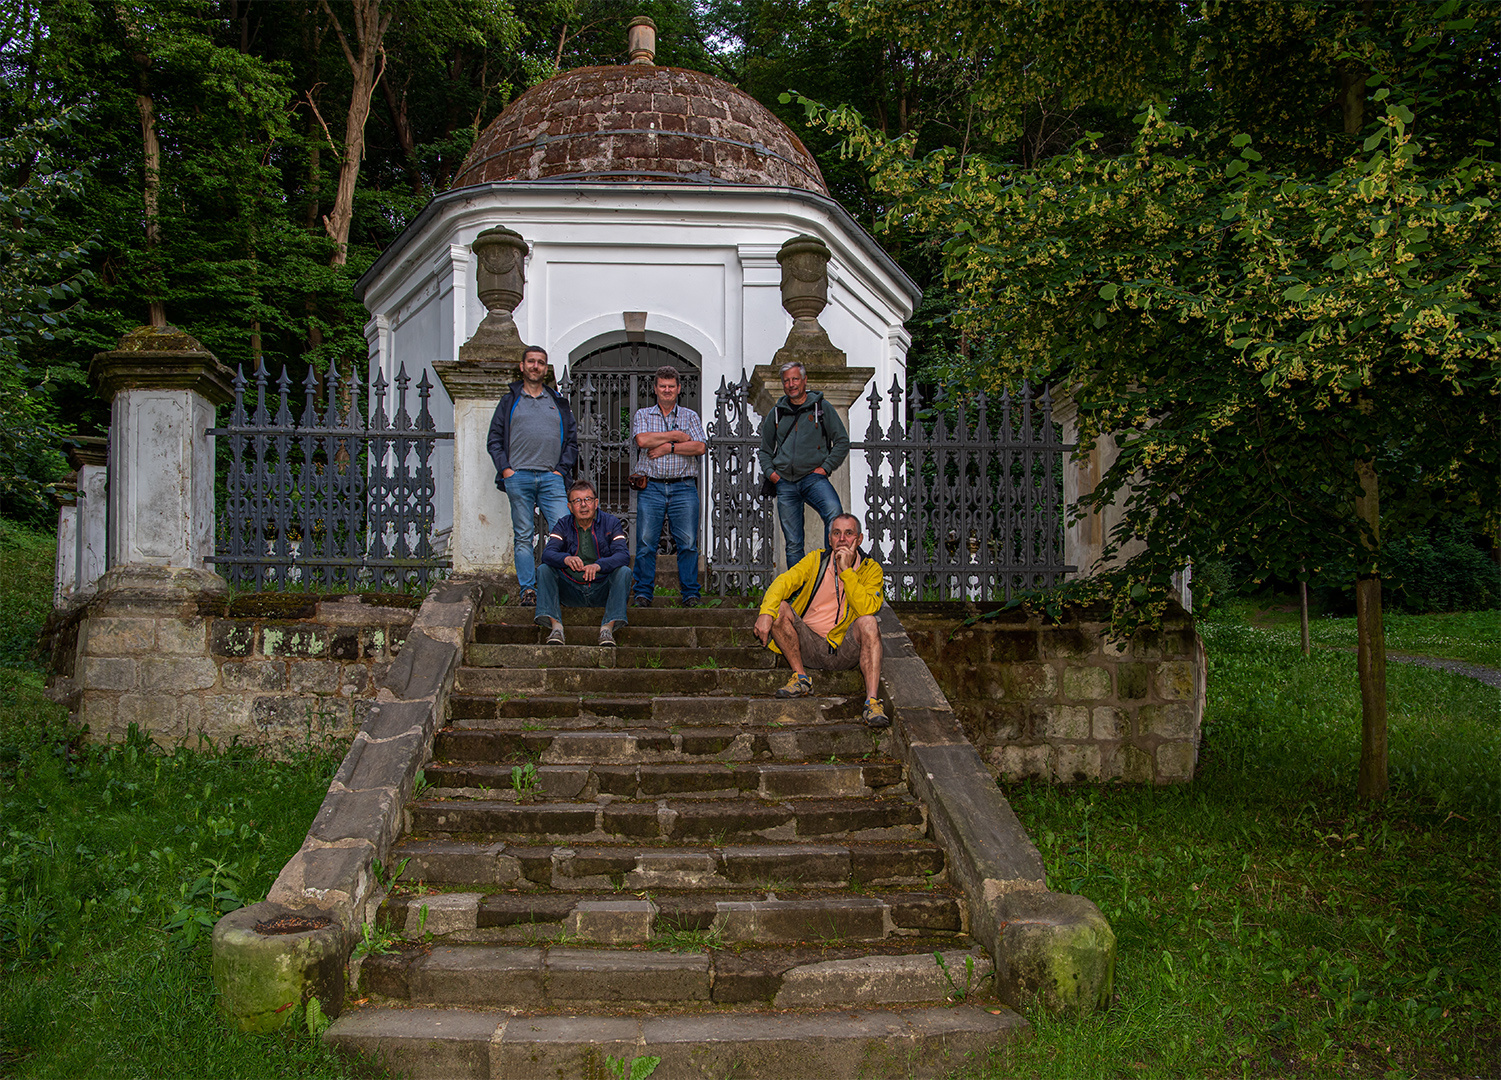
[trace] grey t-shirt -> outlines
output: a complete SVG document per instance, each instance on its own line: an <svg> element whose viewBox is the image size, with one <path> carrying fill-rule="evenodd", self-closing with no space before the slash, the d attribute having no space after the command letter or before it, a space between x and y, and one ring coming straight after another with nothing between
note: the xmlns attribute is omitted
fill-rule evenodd
<svg viewBox="0 0 1501 1080"><path fill-rule="evenodd" d="M534 398L522 391L518 396L510 421L509 462L511 468L519 470L554 470L559 463L562 449L562 431L558 408L551 395L545 392L539 397Z"/></svg>

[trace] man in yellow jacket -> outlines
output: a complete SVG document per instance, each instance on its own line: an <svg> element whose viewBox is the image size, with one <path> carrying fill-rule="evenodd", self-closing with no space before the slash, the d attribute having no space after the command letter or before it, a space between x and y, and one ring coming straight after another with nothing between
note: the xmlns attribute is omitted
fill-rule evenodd
<svg viewBox="0 0 1501 1080"><path fill-rule="evenodd" d="M762 643L786 657L794 674L776 696L786 698L812 695L812 680L805 668L835 671L859 667L864 677L866 696L863 718L874 729L890 725L879 697L882 644L876 614L883 602L884 572L880 564L861 551L862 531L857 517L842 513L831 520L829 549L808 554L771 583L753 629Z"/></svg>

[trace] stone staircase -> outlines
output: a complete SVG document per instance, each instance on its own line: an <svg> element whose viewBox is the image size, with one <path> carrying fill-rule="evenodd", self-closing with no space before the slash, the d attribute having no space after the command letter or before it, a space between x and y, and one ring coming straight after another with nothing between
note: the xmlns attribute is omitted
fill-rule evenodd
<svg viewBox="0 0 1501 1080"><path fill-rule="evenodd" d="M775 698L789 671L753 638L751 609L657 607L633 610L615 650L594 645L600 611L565 609L568 645L543 647L528 608L492 607L476 627L419 791L388 865L403 869L377 920L397 944L355 961L353 1003L328 1034L334 1046L380 1058L399 1073L420 1077L607 1077L636 1058L661 1058L652 1077L941 1077L1026 1028L991 992L991 960L968 935L968 911L889 735L863 726L859 673L815 674L815 698Z"/></svg>

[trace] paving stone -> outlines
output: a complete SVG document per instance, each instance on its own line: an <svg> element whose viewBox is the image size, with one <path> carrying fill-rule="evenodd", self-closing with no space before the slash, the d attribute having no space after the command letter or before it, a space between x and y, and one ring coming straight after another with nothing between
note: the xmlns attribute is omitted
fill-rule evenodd
<svg viewBox="0 0 1501 1080"><path fill-rule="evenodd" d="M988 958L955 951L943 953L947 976L931 953L919 955L875 955L801 965L784 973L774 1004L778 1008L877 1005L946 1001L955 988L973 987L967 998L988 988L991 966ZM966 955L973 965L972 976L966 972Z"/></svg>
<svg viewBox="0 0 1501 1080"><path fill-rule="evenodd" d="M889 907L892 921L898 928L960 933L964 930L962 909L955 896L932 892L919 894L888 894L884 898Z"/></svg>
<svg viewBox="0 0 1501 1080"><path fill-rule="evenodd" d="M563 922L579 898L575 895L554 893L512 894L503 893L490 893L480 901L477 914L477 927L482 928L498 928Z"/></svg>
<svg viewBox="0 0 1501 1080"><path fill-rule="evenodd" d="M427 933L439 936L476 928L481 893L438 893L427 896L413 898L407 905L404 930L408 937L415 938Z"/></svg>
<svg viewBox="0 0 1501 1080"><path fill-rule="evenodd" d="M371 1009L348 1012L335 1020L323 1037L326 1044L342 1053L363 1055L397 1074L416 1080L491 1080L491 1043L506 1020L501 1015L438 1009Z"/></svg>
<svg viewBox="0 0 1501 1080"><path fill-rule="evenodd" d="M759 769L760 792L764 797L775 798L858 796L866 793L861 766L856 765L792 765L764 766Z"/></svg>
<svg viewBox="0 0 1501 1080"><path fill-rule="evenodd" d="M609 950L552 948L548 949L545 962L547 999L553 1002L582 1001L620 1002L627 1001L658 1002L710 1000L710 957L703 953L687 954Z"/></svg>
<svg viewBox="0 0 1501 1080"><path fill-rule="evenodd" d="M439 831L463 833L490 833L507 836L564 837L593 833L597 814L595 807L569 803L557 804L521 804L478 800L462 803L422 800L411 804L410 810L414 828L423 831Z"/></svg>
<svg viewBox="0 0 1501 1080"><path fill-rule="evenodd" d="M724 874L730 881L741 883L795 882L801 884L825 884L848 883L851 871L851 859L849 848L835 845L804 845L735 846L723 848Z"/></svg>
<svg viewBox="0 0 1501 1080"><path fill-rule="evenodd" d="M564 1015L517 1017L508 1021L492 1047L493 1076L507 1080L556 1080L560 1077L611 1077L608 1058L630 1060L644 1053L640 1019L625 1017Z"/></svg>
<svg viewBox="0 0 1501 1080"><path fill-rule="evenodd" d="M419 1004L530 1006L541 1000L543 989L542 962L543 954L541 949L467 946L437 946L426 956L414 962L407 973L411 1002Z"/></svg>
<svg viewBox="0 0 1501 1080"><path fill-rule="evenodd" d="M879 899L855 897L835 897L814 900L719 902L716 926L726 942L882 940L886 937L886 905Z"/></svg>
<svg viewBox="0 0 1501 1080"><path fill-rule="evenodd" d="M577 903L565 921L565 931L585 941L609 945L644 943L651 939L657 911L656 905L649 901L623 900L585 900Z"/></svg>

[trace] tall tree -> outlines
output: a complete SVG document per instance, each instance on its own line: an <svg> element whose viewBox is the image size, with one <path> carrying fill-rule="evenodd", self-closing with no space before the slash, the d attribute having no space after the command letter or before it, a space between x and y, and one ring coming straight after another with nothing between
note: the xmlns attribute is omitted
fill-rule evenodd
<svg viewBox="0 0 1501 1080"><path fill-rule="evenodd" d="M892 201L891 216L945 238L943 271L958 294L958 319L982 345L961 372L983 383L1038 376L1065 383L1080 405L1082 451L1111 433L1121 454L1083 509L1125 499L1125 514L1106 551L1142 550L1091 586L1112 596L1120 630L1152 617L1184 562L1231 553L1263 572L1292 578L1338 561L1355 568L1363 713L1359 795L1379 799L1388 787L1380 547L1383 534L1413 528L1439 513L1481 520L1496 536L1501 353L1497 260L1501 245L1492 206L1499 172L1492 142L1453 135L1496 123L1497 16L1492 8L1452 1L1440 7L1409 6L1375 19L1367 6L1309 2L1278 9L1302 28L1301 53L1314 68L1277 99L1257 80L1254 110L1217 73L1245 70L1210 48L1173 102L1211 122L1199 130L1154 105L1139 114L1139 135L1122 154L1089 139L1030 168L944 151L913 158L911 140L886 141L851 111L808 106L875 169L875 188ZM1224 17L1235 27L1196 25L1192 32L1252 58L1269 50L1246 6L1206 4L1197 13L1202 23ZM972 52L1001 46L992 30L969 24L952 47ZM1362 130L1347 132L1353 114L1366 118ZM956 2L945 15L977 8Z"/></svg>

